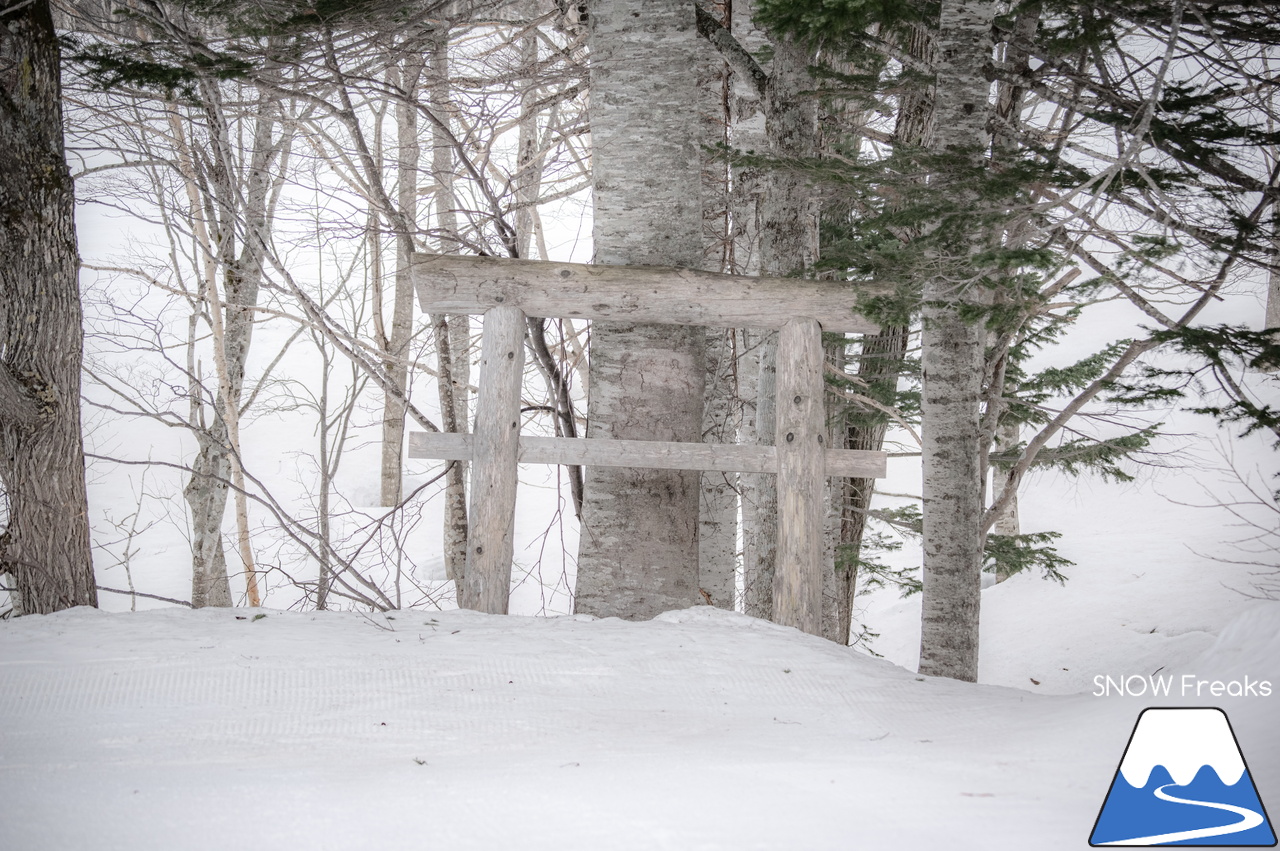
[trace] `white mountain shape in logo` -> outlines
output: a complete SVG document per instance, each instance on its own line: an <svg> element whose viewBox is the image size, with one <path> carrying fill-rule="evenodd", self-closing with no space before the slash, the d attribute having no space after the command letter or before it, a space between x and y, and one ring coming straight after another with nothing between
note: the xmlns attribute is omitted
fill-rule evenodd
<svg viewBox="0 0 1280 851"><path fill-rule="evenodd" d="M1222 783L1231 786L1237 783L1247 769L1224 713L1214 708L1203 709L1149 710L1142 714L1120 768L1126 782L1136 788L1144 788L1156 765L1164 765L1176 785L1185 786L1191 783L1200 769L1207 765L1215 771Z"/></svg>

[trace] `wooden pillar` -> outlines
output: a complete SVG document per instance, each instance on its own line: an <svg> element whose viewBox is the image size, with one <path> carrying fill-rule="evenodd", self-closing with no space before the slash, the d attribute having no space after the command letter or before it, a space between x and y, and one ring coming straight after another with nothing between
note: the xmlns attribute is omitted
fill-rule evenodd
<svg viewBox="0 0 1280 851"><path fill-rule="evenodd" d="M507 614L513 552L514 515L517 486L521 386L523 374L525 315L517 306L500 305L485 312L484 319L472 469L470 513L471 524L460 606L492 614Z"/></svg>
<svg viewBox="0 0 1280 851"><path fill-rule="evenodd" d="M810 318L792 318L781 328L777 354L776 445L777 449L778 535L777 564L774 586L774 616L777 623L821 635L824 498L824 390L822 374L823 358L820 323Z"/></svg>

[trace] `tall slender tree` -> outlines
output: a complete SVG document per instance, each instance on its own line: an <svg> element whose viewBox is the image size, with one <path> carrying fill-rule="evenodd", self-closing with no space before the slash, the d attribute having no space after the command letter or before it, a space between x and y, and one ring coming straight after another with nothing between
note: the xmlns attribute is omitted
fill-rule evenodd
<svg viewBox="0 0 1280 851"><path fill-rule="evenodd" d="M980 410L985 370L985 329L972 312L989 301L980 274L937 276L925 280L923 292L922 415L924 524L924 559L921 672L972 681L977 678L982 552L983 489L980 468ZM995 4L989 0L943 0L938 24L935 99L936 124L933 151L954 155L962 168L981 169L990 142L988 100ZM953 250L973 258L985 247L981 233L960 233ZM979 197L971 190L958 202L977 206Z"/></svg>

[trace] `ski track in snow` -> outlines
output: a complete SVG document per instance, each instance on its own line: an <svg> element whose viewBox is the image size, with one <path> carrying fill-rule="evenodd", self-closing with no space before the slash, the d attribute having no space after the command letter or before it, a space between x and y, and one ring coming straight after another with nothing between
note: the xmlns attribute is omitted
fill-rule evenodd
<svg viewBox="0 0 1280 851"><path fill-rule="evenodd" d="M1159 799L1174 803L1203 807L1230 812L1241 817L1241 821L1227 825L1189 830L1103 843L1109 846L1149 846L1228 835L1245 831L1261 825L1265 819L1260 813L1243 807L1227 804L1178 798L1163 791L1177 783L1171 783L1154 789L1154 795Z"/></svg>

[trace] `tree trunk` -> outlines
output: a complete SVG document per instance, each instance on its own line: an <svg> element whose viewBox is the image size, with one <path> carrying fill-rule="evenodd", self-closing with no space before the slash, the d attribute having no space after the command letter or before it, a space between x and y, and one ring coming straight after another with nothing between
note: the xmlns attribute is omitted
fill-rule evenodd
<svg viewBox="0 0 1280 851"><path fill-rule="evenodd" d="M818 208L816 194L794 172L772 171L762 177L763 190L760 202L760 262L762 274L784 276L812 266L818 255ZM800 158L815 156L818 148L817 109L814 101L800 94L813 86L808 73L809 55L802 47L786 38L775 42L772 68L765 100L765 127L770 153L777 157ZM746 542L751 551L751 562L747 571L747 614L772 620L777 553L777 484L771 479L753 482L746 491L753 497L751 538ZM762 334L757 350L759 374L756 382L755 435L758 444L775 445L777 333Z"/></svg>
<svg viewBox="0 0 1280 851"><path fill-rule="evenodd" d="M829 640L844 645L848 645L850 621L841 617L841 606L844 595L851 591L843 585L844 574L839 568L839 548L842 541L843 518L850 480L846 478L830 477L825 480L825 502L827 510L823 533L822 635ZM847 431L847 407L840 398L829 392L824 394L826 446L836 448L845 447ZM842 340L824 345L826 363L838 372L844 372L847 362L848 340Z"/></svg>
<svg viewBox="0 0 1280 851"><path fill-rule="evenodd" d="M696 84L691 74L698 48L693 5L673 0L600 0L591 6L591 118L595 209L593 233L597 264L702 265L700 178ZM697 472L590 468L585 484L575 608L585 614L640 619L698 603L698 513L700 476ZM599 322L592 327L588 437L700 442L704 388L704 331L699 328Z"/></svg>
<svg viewBox="0 0 1280 851"><path fill-rule="evenodd" d="M325 340L319 337L317 346L321 360L320 387L317 403L319 448L318 468L317 531L320 540L318 550L319 560L315 599L316 611L326 610L333 578L331 498L335 466L330 446L331 434L329 387L332 369L332 359Z"/></svg>
<svg viewBox="0 0 1280 851"><path fill-rule="evenodd" d="M858 578L858 561L861 557L868 516L876 485L876 479L851 479L846 484L840 531L840 550L836 580L836 631L847 638L851 633ZM864 384L866 396L893 405L910 338L910 329L904 326L885 326L876 334L865 335L862 340L857 375ZM915 147L929 146L933 142L934 106L932 86L922 86L903 91L894 131L894 142ZM865 410L851 417L844 444L849 450L882 451L889 423L882 412ZM932 31L922 26L914 26L902 47L913 58L932 66L936 62Z"/></svg>
<svg viewBox="0 0 1280 851"><path fill-rule="evenodd" d="M983 428L995 452L1004 454L1016 450L1020 437L1020 424L1005 417L1008 407L1006 399L1007 381L1004 360L1008 353L996 353L996 339L991 339L992 358L1000 358L991 386L987 390L986 408L983 415ZM1013 38L1005 45L1004 62L1024 75L1030 71L1030 53L1026 45L1033 43L1041 12L1039 5L1021 8L1015 19ZM1015 536L1020 534L1017 487L998 469L993 477L994 489L992 504L1005 506L997 513L990 530L997 535ZM995 108L999 126L1013 130L1020 127L1025 91L1021 86L1001 81L997 86ZM993 139L993 163L1011 162L1017 159L1019 144L1014 134L1006 131ZM1028 222L1005 233L1005 244L1010 246L1024 244L1029 233L1037 230ZM984 484L990 471L989 456L984 454L980 471ZM1004 582L1011 575L1001 566L997 566L996 582ZM989 337L999 337L993 330Z"/></svg>
<svg viewBox="0 0 1280 851"><path fill-rule="evenodd" d="M396 261L390 332L387 336L384 371L401 394L385 393L382 423L380 494L382 507L395 507L403 497L403 459L406 419L405 395L409 384L408 360L413 324L413 285L409 262L414 252L413 233L399 231L396 235ZM396 203L399 210L399 221L412 228L417 222L419 163L421 148L418 139L418 115L416 100L424 65L422 57L411 50L397 68L399 86L404 98L395 102L396 150Z"/></svg>
<svg viewBox="0 0 1280 851"><path fill-rule="evenodd" d="M742 492L743 560L743 613L753 617L769 619L772 611L772 586L776 556L776 481L773 475L743 473L740 478ZM745 330L742 335L744 352L740 368L742 394L744 406L741 442L762 445L773 445L775 411L773 405L776 383L776 333ZM767 362L761 353L766 347L772 347Z"/></svg>
<svg viewBox="0 0 1280 851"><path fill-rule="evenodd" d="M442 253L454 253L458 244L457 200L454 191L454 153L448 132L451 110L449 91L449 29L444 27L432 34L428 55L430 74L430 107L439 125L433 126L431 171L436 186L434 209L439 248ZM432 315L432 321L437 354L437 392L441 407L442 425L445 431L469 432L470 338L470 318L465 315ZM454 582L461 600L469 531L466 484L468 464L456 461L446 470L445 505L443 539L446 573Z"/></svg>
<svg viewBox="0 0 1280 851"><path fill-rule="evenodd" d="M704 472L702 476L698 539L699 592L707 604L728 609L734 609L737 559L738 473ZM734 330L708 329L706 341L707 384L704 402L703 428L704 442L735 444L738 430L738 415L734 402L736 398Z"/></svg>
<svg viewBox="0 0 1280 851"><path fill-rule="evenodd" d="M1274 235L1272 239L1272 248L1269 260L1271 264L1268 275L1268 291L1264 319L1264 329L1280 328L1280 235Z"/></svg>
<svg viewBox="0 0 1280 851"><path fill-rule="evenodd" d="M838 633L847 637L851 634L853 613L858 581L857 559L861 557L869 510L877 479L857 478L848 480L842 513L840 537L841 551L836 572ZM863 336L857 374L860 381L865 382L864 394L881 401L892 398L896 392L910 335L906 326L886 326L877 334ZM850 417L855 421L847 430L844 447L853 450L882 451L888 427L887 417L877 411L865 411Z"/></svg>
<svg viewBox="0 0 1280 851"><path fill-rule="evenodd" d="M732 610L735 606L738 553L738 473L706 472L702 473L698 539L699 591L707 604ZM737 443L740 419L738 398L735 332L721 329L706 330L706 373L703 419L703 440L708 443ZM701 157L704 269L730 273L732 260L730 174L726 158L714 154ZM697 69L702 146L710 148L729 144L729 76L726 64L713 45L700 38ZM730 3L712 3L709 7L719 21L727 26Z"/></svg>
<svg viewBox="0 0 1280 851"><path fill-rule="evenodd" d="M759 474L743 474L739 477L741 500L743 595L742 610L753 617L768 618L772 607L772 568L775 550L772 526L776 521L775 476ZM732 173L730 252L730 270L739 275L760 275L760 252L761 210L765 193L764 176L758 168L736 166ZM766 438L760 438L758 423L763 420L759 406L761 377L765 378L767 388L773 388L772 359L767 374L762 372L761 351L772 335L747 328L740 333L738 373L742 412L739 442L772 445L772 389L767 389L764 415ZM760 94L753 81L735 71L732 81L731 145L739 150L766 150L768 143L763 120L764 107ZM766 35L753 24L750 1L733 4L730 28L734 38L752 54L770 46Z"/></svg>
<svg viewBox="0 0 1280 851"><path fill-rule="evenodd" d="M218 383L211 420L204 420L198 387L193 403L198 450L184 495L192 515L192 607L232 605L222 530L229 488L233 482L244 487L240 471L239 410L262 273L264 238L268 225L269 169L281 149L271 138L276 123L269 95L262 94L254 124L247 185L241 190L232 169L235 158L216 83L205 81L202 91L209 132L208 151L199 154L183 142L182 132L174 133L180 144L179 160L195 230L204 255L203 295L208 301ZM252 555L248 548L247 513L238 499L237 522L251 603L255 602ZM243 236L239 256L235 252L238 234ZM219 278L223 279L224 292L219 293Z"/></svg>
<svg viewBox="0 0 1280 851"><path fill-rule="evenodd" d="M980 410L986 334L984 324L964 314L985 301L979 283L959 284L949 276L936 276L924 282L922 384L924 582L920 673L977 681L981 590L983 491L980 469L981 435ZM935 151L952 151L975 164L985 156L988 145L989 87L986 70L991 61L994 5L990 0L943 0L938 39ZM984 241L976 233L965 248L972 257Z"/></svg>
<svg viewBox="0 0 1280 851"><path fill-rule="evenodd" d="M45 613L79 605L98 605L90 546L83 445L80 427L80 374L83 344L72 181L64 154L58 43L48 3L35 0L0 13L0 168L0 266L0 482L8 501L8 523L0 534L0 573L9 573L16 587L16 610L25 613Z"/></svg>

